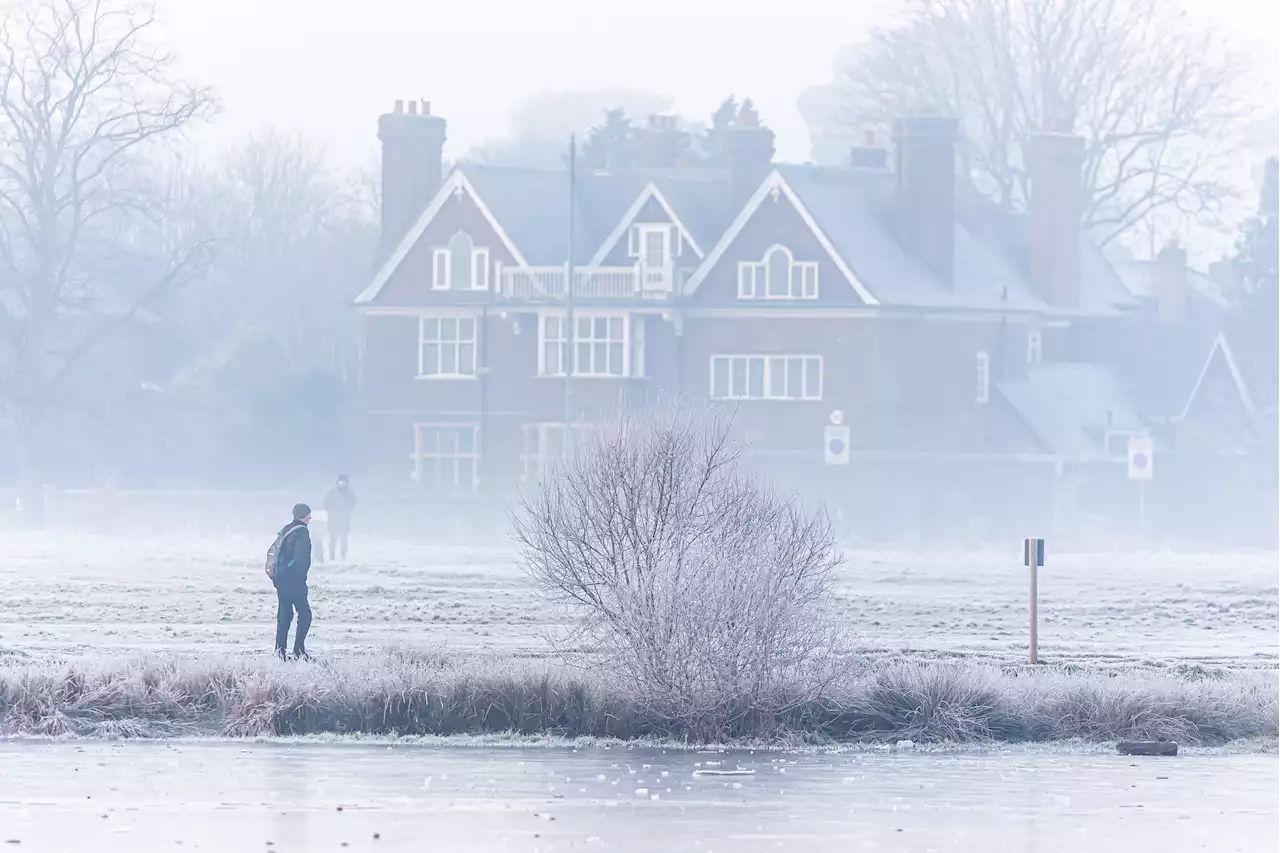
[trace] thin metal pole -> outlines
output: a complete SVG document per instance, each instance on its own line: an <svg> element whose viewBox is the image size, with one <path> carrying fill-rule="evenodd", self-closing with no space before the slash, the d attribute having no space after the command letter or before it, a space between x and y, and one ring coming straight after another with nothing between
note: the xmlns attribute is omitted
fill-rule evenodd
<svg viewBox="0 0 1280 853"><path fill-rule="evenodd" d="M1036 540L1032 538L1027 540L1028 544L1029 582L1029 663L1038 664L1038 557L1035 546Z"/></svg>
<svg viewBox="0 0 1280 853"><path fill-rule="evenodd" d="M570 447L573 420L572 387L573 377L576 370L576 334L573 309L575 208L576 184L576 136L571 135L569 141L568 164L568 175L567 254L565 266L565 336L567 352L562 365L565 372L563 434L564 449L566 454Z"/></svg>

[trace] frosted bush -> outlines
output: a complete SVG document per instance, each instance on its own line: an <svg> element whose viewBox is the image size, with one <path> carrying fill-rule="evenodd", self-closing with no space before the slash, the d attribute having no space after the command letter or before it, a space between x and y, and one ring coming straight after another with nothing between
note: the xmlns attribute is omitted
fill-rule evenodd
<svg viewBox="0 0 1280 853"><path fill-rule="evenodd" d="M825 609L832 597L834 572L841 563L825 513L807 511L796 499L781 495L742 468L729 421L686 403L645 415L625 414L612 426L595 433L523 499L514 526L523 568L551 605L564 610L576 631L562 640L561 649L589 648L596 678L707 737L727 733L750 715L770 719L784 708L818 698L837 676L841 631Z"/></svg>

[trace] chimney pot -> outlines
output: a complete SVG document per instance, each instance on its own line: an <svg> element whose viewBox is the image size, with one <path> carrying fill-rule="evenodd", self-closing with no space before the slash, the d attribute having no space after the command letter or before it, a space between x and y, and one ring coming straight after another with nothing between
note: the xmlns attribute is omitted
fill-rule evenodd
<svg viewBox="0 0 1280 853"><path fill-rule="evenodd" d="M409 115L417 115L418 111L418 101L410 101L408 105L408 111Z"/></svg>
<svg viewBox="0 0 1280 853"><path fill-rule="evenodd" d="M421 114L425 116L431 115L431 102L427 100L420 100L421 110Z"/></svg>
<svg viewBox="0 0 1280 853"><path fill-rule="evenodd" d="M401 114L404 109L404 102L401 98L394 101L394 114Z"/></svg>

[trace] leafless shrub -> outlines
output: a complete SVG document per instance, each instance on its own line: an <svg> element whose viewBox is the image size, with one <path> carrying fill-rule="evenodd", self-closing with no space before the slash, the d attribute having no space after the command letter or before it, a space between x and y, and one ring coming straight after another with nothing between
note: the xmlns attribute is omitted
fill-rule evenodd
<svg viewBox="0 0 1280 853"><path fill-rule="evenodd" d="M645 416L623 413L612 427L594 432L533 493L523 496L514 527L524 569L551 604L565 609L575 629L561 649L588 647L610 687L640 698L657 713L676 719L694 737L723 737L752 718L773 719L780 710L817 698L837 675L841 630L824 611L841 558L835 551L833 533L824 513L807 511L796 499L779 494L740 467L740 450L731 437L731 422L690 404L678 404Z"/></svg>

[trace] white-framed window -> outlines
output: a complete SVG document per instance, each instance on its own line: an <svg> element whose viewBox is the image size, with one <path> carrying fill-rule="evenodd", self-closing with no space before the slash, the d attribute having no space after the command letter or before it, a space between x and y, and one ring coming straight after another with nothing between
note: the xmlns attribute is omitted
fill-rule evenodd
<svg viewBox="0 0 1280 853"><path fill-rule="evenodd" d="M713 399L730 400L822 400L823 361L820 355L715 355L711 357L710 378L710 395Z"/></svg>
<svg viewBox="0 0 1280 853"><path fill-rule="evenodd" d="M628 255L639 260L643 265L656 268L668 265L672 258L681 254L681 235L677 225L666 223L634 223L628 230Z"/></svg>
<svg viewBox="0 0 1280 853"><path fill-rule="evenodd" d="M467 496L476 494L479 474L478 426L474 424L415 424L415 437L411 479L426 493L441 496Z"/></svg>
<svg viewBox="0 0 1280 853"><path fill-rule="evenodd" d="M624 312L575 311L573 315L573 345L571 350L566 317L561 313L549 313L539 316L539 376L564 376L572 360L573 375L585 377L626 377L631 375L631 318Z"/></svg>
<svg viewBox="0 0 1280 853"><path fill-rule="evenodd" d="M775 244L768 249L760 261L740 261L738 267L738 298L746 300L765 299L817 299L819 291L819 263L812 261L795 261L790 250L784 246Z"/></svg>
<svg viewBox="0 0 1280 853"><path fill-rule="evenodd" d="M1028 365L1035 365L1040 363L1042 359L1042 332L1038 329L1029 329L1027 337L1026 360Z"/></svg>
<svg viewBox="0 0 1280 853"><path fill-rule="evenodd" d="M475 317L462 315L424 315L419 317L419 355L418 378L473 378L476 374L476 345L477 325Z"/></svg>
<svg viewBox="0 0 1280 853"><path fill-rule="evenodd" d="M491 264L489 249L475 246L473 239L466 232L458 231L444 247L437 247L433 251L432 289L437 290L488 290Z"/></svg>
<svg viewBox="0 0 1280 853"><path fill-rule="evenodd" d="M980 350L975 356L976 379L975 396L975 402L979 404L985 404L989 402L990 392L990 359L988 353Z"/></svg>
<svg viewBox="0 0 1280 853"><path fill-rule="evenodd" d="M563 456L565 435L563 423L557 422L523 424L522 429L521 460L522 469L521 483L536 483L546 471L548 467ZM583 423L574 423L572 433L574 444L581 442L584 437L594 433L597 428L595 424Z"/></svg>

